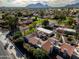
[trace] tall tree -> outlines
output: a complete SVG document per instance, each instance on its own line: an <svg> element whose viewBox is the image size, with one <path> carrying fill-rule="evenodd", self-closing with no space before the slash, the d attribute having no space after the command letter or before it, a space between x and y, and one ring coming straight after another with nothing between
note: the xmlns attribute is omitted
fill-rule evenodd
<svg viewBox="0 0 79 59"><path fill-rule="evenodd" d="M9 27L10 32L11 31L14 31L18 28L16 27L17 25L18 18L17 18L14 16L9 15L5 17L5 21L6 21Z"/></svg>
<svg viewBox="0 0 79 59"><path fill-rule="evenodd" d="M35 59L48 59L48 57L45 52L41 49L37 48L33 53L33 54L35 57Z"/></svg>

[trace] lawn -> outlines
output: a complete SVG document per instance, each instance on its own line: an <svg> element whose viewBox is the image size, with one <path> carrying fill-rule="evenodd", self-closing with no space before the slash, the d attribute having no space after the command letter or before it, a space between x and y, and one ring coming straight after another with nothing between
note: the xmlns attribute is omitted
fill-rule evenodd
<svg viewBox="0 0 79 59"><path fill-rule="evenodd" d="M24 36L26 36L36 31L36 29L34 28L30 29L32 30L27 30L23 32Z"/></svg>

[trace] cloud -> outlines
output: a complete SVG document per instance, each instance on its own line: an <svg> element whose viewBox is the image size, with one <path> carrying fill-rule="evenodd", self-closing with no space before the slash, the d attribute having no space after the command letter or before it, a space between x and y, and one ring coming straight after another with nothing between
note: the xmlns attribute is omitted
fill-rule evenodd
<svg viewBox="0 0 79 59"><path fill-rule="evenodd" d="M68 4L72 4L78 2L79 2L78 0L0 0L0 5L3 6L17 6L15 7L20 6L25 6L31 3L38 3L38 2L50 4L48 5L53 6L63 6Z"/></svg>
<svg viewBox="0 0 79 59"><path fill-rule="evenodd" d="M54 7L64 6L68 4L73 4L77 1L75 0L51 0L47 3L50 5Z"/></svg>
<svg viewBox="0 0 79 59"><path fill-rule="evenodd" d="M23 3L27 2L27 0L14 0L13 3Z"/></svg>
<svg viewBox="0 0 79 59"><path fill-rule="evenodd" d="M21 7L19 6L24 6L24 5L27 0L0 0L0 5L2 6L15 7L19 7L17 6Z"/></svg>
<svg viewBox="0 0 79 59"><path fill-rule="evenodd" d="M71 3L76 0L50 0L51 2L56 3Z"/></svg>

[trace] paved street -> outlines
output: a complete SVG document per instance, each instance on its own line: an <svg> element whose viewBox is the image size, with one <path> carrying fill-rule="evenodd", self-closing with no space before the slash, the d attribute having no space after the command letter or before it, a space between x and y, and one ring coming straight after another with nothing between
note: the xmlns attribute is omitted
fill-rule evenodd
<svg viewBox="0 0 79 59"><path fill-rule="evenodd" d="M23 55L21 56L20 51L17 50L17 52L16 52L15 46L8 40L8 38L6 38L6 35L8 33L8 31L5 32L0 31L0 42L2 42L2 43L0 43L0 45L3 47L3 49L5 48L3 47L6 43L9 43L8 47L7 47L7 50L4 50L5 51L3 56L5 55L5 57L3 59L24 59L24 57L22 57ZM13 48L12 49L10 49L10 46L13 46ZM9 53L10 58L8 57L8 53ZM0 48L0 53L2 53ZM8 53L6 51L8 51ZM3 43L3 44L2 44ZM1 47L0 47L1 48ZM17 53L17 54L16 54ZM7 58L6 58L7 57ZM1 58L0 59L1 59Z"/></svg>
<svg viewBox="0 0 79 59"><path fill-rule="evenodd" d="M0 40L0 59L10 59L9 54L8 56L7 50L4 49L4 46Z"/></svg>

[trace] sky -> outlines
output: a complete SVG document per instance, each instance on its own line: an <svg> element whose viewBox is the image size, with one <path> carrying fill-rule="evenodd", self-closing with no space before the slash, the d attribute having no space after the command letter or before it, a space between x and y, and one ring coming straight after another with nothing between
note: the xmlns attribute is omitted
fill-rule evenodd
<svg viewBox="0 0 79 59"><path fill-rule="evenodd" d="M39 2L44 4L48 4L49 6L56 7L64 6L70 4L74 4L79 2L79 0L0 0L0 6L3 7L1 6L10 7L24 7L28 5L28 4L32 4L39 3Z"/></svg>

